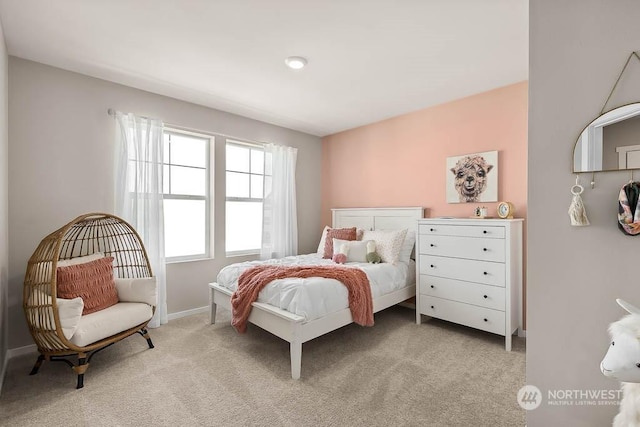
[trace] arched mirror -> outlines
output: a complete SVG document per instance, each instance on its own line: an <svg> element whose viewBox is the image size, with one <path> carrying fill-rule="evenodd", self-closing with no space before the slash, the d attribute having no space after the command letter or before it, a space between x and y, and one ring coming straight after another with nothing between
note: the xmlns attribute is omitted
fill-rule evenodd
<svg viewBox="0 0 640 427"><path fill-rule="evenodd" d="M616 170L640 169L640 103L633 103L615 109L603 114L591 122L581 133L574 147L573 168L573 173L582 172L607 171Z"/></svg>

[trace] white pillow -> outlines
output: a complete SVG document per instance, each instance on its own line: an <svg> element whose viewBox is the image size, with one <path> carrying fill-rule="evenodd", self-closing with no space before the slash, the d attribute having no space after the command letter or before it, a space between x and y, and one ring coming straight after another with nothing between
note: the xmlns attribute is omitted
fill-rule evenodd
<svg viewBox="0 0 640 427"><path fill-rule="evenodd" d="M324 250L326 239L327 233L330 227L326 226L325 226L321 235L321 238L317 249L317 253L322 255L324 254Z"/></svg>
<svg viewBox="0 0 640 427"><path fill-rule="evenodd" d="M104 253L100 252L95 253L90 255L84 256L64 260L60 260L56 263L58 267L63 267L91 262L105 257Z"/></svg>
<svg viewBox="0 0 640 427"><path fill-rule="evenodd" d="M72 299L68 299L56 298L56 301L61 328L64 336L69 339L74 335L83 312L84 303L81 297L77 297ZM55 326L52 308L47 308L47 314L49 318L47 321L40 323L39 310L29 310L30 322L34 327L41 328L45 328L48 330L54 330ZM35 290L31 296L29 301L29 305L43 304L51 304L52 300L50 296L41 291Z"/></svg>
<svg viewBox="0 0 640 427"><path fill-rule="evenodd" d="M333 238L333 242L334 254L339 253L339 250L342 244L346 244L348 248L347 257L346 262L367 262L366 259L367 250L366 245L367 241L350 241L338 239Z"/></svg>
<svg viewBox="0 0 640 427"><path fill-rule="evenodd" d="M152 306L157 306L157 292L156 277L138 278L114 278L115 285L118 295L118 300L121 302L136 302L145 303Z"/></svg>
<svg viewBox="0 0 640 427"><path fill-rule="evenodd" d="M372 230L374 231L365 230L363 234L363 240L374 240L376 243L376 251L381 258L382 262L395 264L398 260L403 243L408 230L406 228L401 230Z"/></svg>
<svg viewBox="0 0 640 427"><path fill-rule="evenodd" d="M398 257L398 261L403 262L408 264L410 261L411 255L413 251L416 239L416 234L415 230L408 230Z"/></svg>

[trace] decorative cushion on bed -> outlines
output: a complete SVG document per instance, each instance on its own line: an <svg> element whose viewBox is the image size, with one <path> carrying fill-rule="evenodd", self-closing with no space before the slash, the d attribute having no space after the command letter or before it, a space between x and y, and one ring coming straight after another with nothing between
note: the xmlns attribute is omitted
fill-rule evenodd
<svg viewBox="0 0 640 427"><path fill-rule="evenodd" d="M356 231L356 227L351 228L335 229L328 229L327 233L324 252L323 258L331 259L333 255L333 240L334 238L351 241L356 239L357 234Z"/></svg>
<svg viewBox="0 0 640 427"><path fill-rule="evenodd" d="M398 260L400 252L408 230L406 228L401 230L372 230L374 231L365 230L363 236L363 240L374 240L376 243L376 252L380 255L382 262L395 264Z"/></svg>
<svg viewBox="0 0 640 427"><path fill-rule="evenodd" d="M89 314L110 307L118 302L118 296L113 277L113 257L104 257L87 263L58 267L57 272L57 296L69 299L81 297L84 303L83 315Z"/></svg>
<svg viewBox="0 0 640 427"><path fill-rule="evenodd" d="M76 345L82 347L124 331L139 325L145 322L151 318L153 314L152 307L145 303L120 302L104 309L81 317L75 333L70 341Z"/></svg>
<svg viewBox="0 0 640 427"><path fill-rule="evenodd" d="M408 230L404 239L400 253L398 259L398 261L402 262L409 263L411 258L411 255L413 251L416 239L416 234L415 230Z"/></svg>
<svg viewBox="0 0 640 427"><path fill-rule="evenodd" d="M77 328L84 306L82 298L79 297L71 299L56 298L56 302L60 325L64 336L69 339L73 336ZM43 322L40 321L41 310L28 310L28 314L30 322L33 326L47 330L55 330L55 322L52 308L47 308L46 311L47 320ZM52 302L52 297L43 292L36 290L31 296L29 302L29 306L38 305L50 305Z"/></svg>
<svg viewBox="0 0 640 427"><path fill-rule="evenodd" d="M349 248L346 254L346 262L366 262L367 246L366 248L367 241L352 241L337 239L333 238L334 246L334 254L340 248L343 243Z"/></svg>
<svg viewBox="0 0 640 427"><path fill-rule="evenodd" d="M320 254L324 255L324 249L326 241L326 237L327 233L330 228L331 227L325 226L323 230L319 244L317 249L317 253Z"/></svg>
<svg viewBox="0 0 640 427"><path fill-rule="evenodd" d="M327 233L331 228L327 226L325 226L323 230L319 244L317 249L317 253L320 254L324 255L326 240ZM362 240L362 236L365 230L360 228L356 228L356 239L354 240Z"/></svg>
<svg viewBox="0 0 640 427"><path fill-rule="evenodd" d="M138 278L115 278L114 280L119 302L136 302L145 303L153 306L157 306L157 294L156 277Z"/></svg>

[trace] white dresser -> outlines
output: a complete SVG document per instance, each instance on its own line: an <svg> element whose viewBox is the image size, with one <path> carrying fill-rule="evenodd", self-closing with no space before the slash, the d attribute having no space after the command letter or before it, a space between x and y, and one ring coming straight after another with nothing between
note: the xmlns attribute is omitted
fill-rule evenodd
<svg viewBox="0 0 640 427"><path fill-rule="evenodd" d="M510 352L512 334L522 327L522 219L420 219L418 225L416 256L418 279L416 320L419 325L423 314L505 336L505 349Z"/></svg>

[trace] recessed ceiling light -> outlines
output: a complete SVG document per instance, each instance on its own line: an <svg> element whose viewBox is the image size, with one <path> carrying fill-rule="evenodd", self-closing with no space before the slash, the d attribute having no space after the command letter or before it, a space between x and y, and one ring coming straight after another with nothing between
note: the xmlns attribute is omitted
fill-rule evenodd
<svg viewBox="0 0 640 427"><path fill-rule="evenodd" d="M289 67L293 69L301 69L307 64L307 60L303 57L297 56L291 56L285 59L285 64Z"/></svg>

